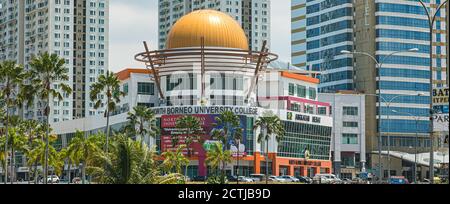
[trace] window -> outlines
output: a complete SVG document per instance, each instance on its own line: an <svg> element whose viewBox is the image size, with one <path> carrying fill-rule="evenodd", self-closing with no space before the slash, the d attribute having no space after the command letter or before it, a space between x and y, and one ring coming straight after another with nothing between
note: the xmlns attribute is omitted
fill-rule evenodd
<svg viewBox="0 0 450 204"><path fill-rule="evenodd" d="M151 83L138 82L138 94L145 95L154 95L154 85L155 84Z"/></svg>
<svg viewBox="0 0 450 204"><path fill-rule="evenodd" d="M306 98L306 87L301 85L297 85L297 96L302 98Z"/></svg>
<svg viewBox="0 0 450 204"><path fill-rule="evenodd" d="M326 114L327 108L325 107L318 107L318 114L321 115L326 115L327 113Z"/></svg>
<svg viewBox="0 0 450 204"><path fill-rule="evenodd" d="M295 89L295 85L290 83L289 84L289 94L290 96L294 96Z"/></svg>
<svg viewBox="0 0 450 204"><path fill-rule="evenodd" d="M343 127L358 127L358 122L348 122L344 121L343 123Z"/></svg>
<svg viewBox="0 0 450 204"><path fill-rule="evenodd" d="M357 134L345 134L345 132L342 136L342 144L358 144L358 138Z"/></svg>
<svg viewBox="0 0 450 204"><path fill-rule="evenodd" d="M353 116L357 116L358 114L358 107L343 107L343 113L344 115Z"/></svg>
<svg viewBox="0 0 450 204"><path fill-rule="evenodd" d="M309 99L311 99L315 100L316 98L316 89L314 88L309 88Z"/></svg>
<svg viewBox="0 0 450 204"><path fill-rule="evenodd" d="M129 89L128 84L129 83L125 83L123 86L123 92L127 95L129 90L127 89Z"/></svg>

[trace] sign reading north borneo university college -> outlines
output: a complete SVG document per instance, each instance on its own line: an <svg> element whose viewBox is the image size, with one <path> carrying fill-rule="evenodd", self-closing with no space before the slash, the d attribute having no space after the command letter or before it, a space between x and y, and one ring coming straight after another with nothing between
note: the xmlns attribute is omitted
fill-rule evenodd
<svg viewBox="0 0 450 204"><path fill-rule="evenodd" d="M226 111L230 111L237 115L254 115L254 116L258 115L259 111L259 109L255 107L248 107L226 106L186 106L184 107L164 107L152 108L153 112L157 115L180 115L203 114L220 114Z"/></svg>

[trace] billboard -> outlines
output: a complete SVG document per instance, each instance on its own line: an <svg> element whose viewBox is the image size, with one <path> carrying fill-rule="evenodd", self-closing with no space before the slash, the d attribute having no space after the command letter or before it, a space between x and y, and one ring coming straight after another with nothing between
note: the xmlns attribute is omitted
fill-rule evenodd
<svg viewBox="0 0 450 204"><path fill-rule="evenodd" d="M433 109L434 116L433 114L434 131L437 132L448 132L449 130L449 88L437 88L433 90Z"/></svg>

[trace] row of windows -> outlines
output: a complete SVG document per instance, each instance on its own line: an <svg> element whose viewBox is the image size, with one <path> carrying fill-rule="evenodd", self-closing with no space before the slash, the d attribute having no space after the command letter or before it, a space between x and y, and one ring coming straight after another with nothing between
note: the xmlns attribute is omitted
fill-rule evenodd
<svg viewBox="0 0 450 204"><path fill-rule="evenodd" d="M390 140L390 146L393 147L400 147L407 148L412 147L427 148L431 147L431 143L430 139L426 138L418 138L416 144L416 138L414 137L401 137L391 136L389 140ZM383 136L382 139L382 146L386 147L389 145L388 142L388 138L387 136Z"/></svg>
<svg viewBox="0 0 450 204"><path fill-rule="evenodd" d="M309 38L317 36L326 34L332 32L334 32L345 29L349 29L353 28L353 23L351 20L347 20L345 21L341 21L334 23L325 25L318 28L311 29L307 30L307 37Z"/></svg>
<svg viewBox="0 0 450 204"><path fill-rule="evenodd" d="M382 132L403 133L429 133L430 127L430 121L421 121L423 120L417 121L417 127L416 124L416 120L406 120L390 119L389 121L386 119L382 119L381 124L381 130Z"/></svg>
<svg viewBox="0 0 450 204"><path fill-rule="evenodd" d="M291 96L296 96L302 98L306 98L306 90L307 90L305 86L300 85L291 83L289 83L289 89L288 94ZM315 100L317 96L317 92L315 88L311 87L309 87L308 90L308 98L311 99Z"/></svg>
<svg viewBox="0 0 450 204"><path fill-rule="evenodd" d="M429 24L428 20L417 19L413 18L398 17L388 16L378 16L376 19L378 25L386 25L405 26L412 27L429 28Z"/></svg>
<svg viewBox="0 0 450 204"><path fill-rule="evenodd" d="M344 59L328 60L318 64L314 64L310 67L312 67L312 71L323 71L330 70L338 68L347 67L352 67L353 65L353 59L351 58L342 58Z"/></svg>
<svg viewBox="0 0 450 204"><path fill-rule="evenodd" d="M388 102L392 100L393 98L394 100L393 103L404 103L423 104L429 104L430 102L430 97L428 96L409 95L403 95L399 97L399 95L397 94L382 94L382 98L383 97L381 101L384 102ZM394 97L398 97L396 98L394 99ZM378 103L378 98L377 101Z"/></svg>
<svg viewBox="0 0 450 204"><path fill-rule="evenodd" d="M278 156L284 157L305 158L305 150L309 150L311 154L311 159L329 160L330 147L331 137L331 127L327 127L315 125L297 123L293 122L285 121L283 122L286 132L284 138L278 148Z"/></svg>
<svg viewBox="0 0 450 204"><path fill-rule="evenodd" d="M307 7L307 13L310 14L324 10L330 8L347 3L353 3L352 0L335 0L331 1L329 0L325 0L327 1L323 1L320 3L308 6ZM309 0L306 2L310 2Z"/></svg>
<svg viewBox="0 0 450 204"><path fill-rule="evenodd" d="M381 110L381 115L384 116L390 115L391 116L408 116L412 115L422 117L428 117L429 115L429 109L425 108L413 108L393 107L389 107L391 108L386 107L382 107ZM379 110L379 109L377 106L377 115Z"/></svg>
<svg viewBox="0 0 450 204"><path fill-rule="evenodd" d="M426 13L423 7L418 4L417 6L407 5L399 4L381 3L377 3L376 6L376 11L379 12L387 12L402 13L409 14L426 15Z"/></svg>
<svg viewBox="0 0 450 204"><path fill-rule="evenodd" d="M407 39L414 40L429 41L430 37L429 38L429 33L425 32L411 31L402 30L388 29L377 29L376 34L378 38L388 38Z"/></svg>
<svg viewBox="0 0 450 204"><path fill-rule="evenodd" d="M395 69L386 68L382 68L380 71L380 76L391 77L397 77L412 78L429 79L430 77L430 71L422 70L403 69L399 69L395 68Z"/></svg>
<svg viewBox="0 0 450 204"><path fill-rule="evenodd" d="M378 89L395 90L417 91L429 91L430 87L431 86L427 83L407 82L387 81L381 81L381 83L379 82L377 82L377 87Z"/></svg>
<svg viewBox="0 0 450 204"><path fill-rule="evenodd" d="M307 19L307 26L309 26L325 22L330 20L335 19L346 16L352 16L353 14L353 9L351 8L343 8L339 9L329 12L316 16L308 18Z"/></svg>
<svg viewBox="0 0 450 204"><path fill-rule="evenodd" d="M401 56L393 56L386 58L386 56L384 55L377 55L377 58L378 60L383 59L385 64L403 64L408 65L425 66L429 66L430 62L430 59L428 58L419 57Z"/></svg>
<svg viewBox="0 0 450 204"><path fill-rule="evenodd" d="M339 34L327 37L317 40L312 41L307 43L307 48L308 50L326 46L333 44L336 44L342 42L348 41L352 42L353 40L353 34L351 33L341 33L343 34Z"/></svg>
<svg viewBox="0 0 450 204"><path fill-rule="evenodd" d="M348 134L344 133L343 135L342 133L342 144L345 144L352 145L360 143L358 141L358 135L356 134Z"/></svg>
<svg viewBox="0 0 450 204"><path fill-rule="evenodd" d="M351 83L345 83L343 84L334 85L330 86L320 87L319 90L320 93L335 93L336 90L353 90L353 84Z"/></svg>
<svg viewBox="0 0 450 204"><path fill-rule="evenodd" d="M428 45L416 44L405 43L393 42L378 42L377 45L377 50L384 51L403 51L415 48L418 48L418 53L429 53L430 49L430 46Z"/></svg>
<svg viewBox="0 0 450 204"><path fill-rule="evenodd" d="M329 74L321 75L319 76L320 80L321 83L325 83L337 81L351 79L353 79L353 72L351 71L341 71L343 72L338 72Z"/></svg>
<svg viewBox="0 0 450 204"><path fill-rule="evenodd" d="M341 51L347 50L348 51L352 51L353 47L354 46L348 45L343 45L345 46L341 46L324 50L318 51L320 52L311 53L307 55L307 59L309 62L324 59L331 59L338 55L341 55Z"/></svg>

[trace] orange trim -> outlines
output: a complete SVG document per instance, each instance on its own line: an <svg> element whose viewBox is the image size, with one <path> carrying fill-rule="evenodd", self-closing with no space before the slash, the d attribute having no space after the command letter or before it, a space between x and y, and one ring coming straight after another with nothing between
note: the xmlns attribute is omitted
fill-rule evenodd
<svg viewBox="0 0 450 204"><path fill-rule="evenodd" d="M151 72L150 70L138 68L127 68L117 73L119 80L123 81L131 77L131 73L135 73L150 74Z"/></svg>
<svg viewBox="0 0 450 204"><path fill-rule="evenodd" d="M281 76L284 77L294 79L311 83L318 84L320 83L320 80L315 78L310 77L303 75L292 73L284 71L282 73L281 71Z"/></svg>

